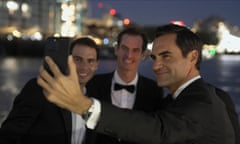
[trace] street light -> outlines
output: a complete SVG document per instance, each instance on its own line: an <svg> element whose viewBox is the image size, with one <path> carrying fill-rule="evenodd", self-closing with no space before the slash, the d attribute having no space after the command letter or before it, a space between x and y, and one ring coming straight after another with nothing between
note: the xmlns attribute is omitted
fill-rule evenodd
<svg viewBox="0 0 240 144"><path fill-rule="evenodd" d="M7 1L6 5L8 9L10 14L14 14L15 11L19 9L19 6L17 2L13 1Z"/></svg>
<svg viewBox="0 0 240 144"><path fill-rule="evenodd" d="M14 17L13 16L15 11L19 9L19 6L17 2L13 1L7 1L6 6L8 8L9 14L9 26L12 26L13 24Z"/></svg>

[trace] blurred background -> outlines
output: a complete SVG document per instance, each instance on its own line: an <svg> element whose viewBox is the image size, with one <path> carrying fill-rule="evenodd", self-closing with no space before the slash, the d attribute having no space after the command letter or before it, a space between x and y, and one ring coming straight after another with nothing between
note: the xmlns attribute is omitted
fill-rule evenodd
<svg viewBox="0 0 240 144"><path fill-rule="evenodd" d="M203 40L204 44L203 51L203 60L201 72L202 76L208 81L225 90L230 94L234 102L237 111L240 116L240 81L239 72L240 74L240 18L237 16L240 12L240 1L236 0L212 0L210 1L188 0L92 0L0 0L0 125L11 109L12 103L15 97L29 79L38 75L38 69L41 64L44 53L44 43L46 38L50 36L61 36L74 38L84 36L92 37L100 47L100 55L101 57L100 66L97 73L100 73L112 71L116 65L113 46L116 44L117 33L126 27L136 26L142 29L147 35L149 39L148 51L150 52L155 29L158 25L170 23L187 26ZM155 79L151 69L152 62L147 55L146 58L141 64L139 69L140 73L150 78Z"/></svg>

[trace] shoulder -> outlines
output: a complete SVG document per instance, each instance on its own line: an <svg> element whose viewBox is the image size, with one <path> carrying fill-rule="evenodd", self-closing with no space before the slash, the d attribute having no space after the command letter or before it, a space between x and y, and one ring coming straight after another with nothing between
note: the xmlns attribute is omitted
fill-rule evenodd
<svg viewBox="0 0 240 144"><path fill-rule="evenodd" d="M107 73L97 74L93 76L93 77L90 81L100 80L109 79L107 78L112 78L113 77L113 73L111 72L112 73Z"/></svg>
<svg viewBox="0 0 240 144"><path fill-rule="evenodd" d="M27 103L32 104L30 103L38 104L42 102L42 101L46 101L42 91L42 89L37 83L37 79L35 78L30 79L28 82L27 82L19 93L16 97L14 101L14 104L19 103Z"/></svg>
<svg viewBox="0 0 240 144"><path fill-rule="evenodd" d="M106 73L102 74L98 74L96 75L92 78L91 79L87 84L86 86L89 92L90 91L97 91L95 90L100 89L103 87L101 86L106 86L110 84L111 84L111 80L113 76L113 73Z"/></svg>
<svg viewBox="0 0 240 144"><path fill-rule="evenodd" d="M156 96L160 98L163 97L163 88L159 86L158 86L156 81L147 77L140 75L139 78L137 86L143 93L149 93L149 95L150 97L150 94Z"/></svg>
<svg viewBox="0 0 240 144"><path fill-rule="evenodd" d="M139 78L139 83L143 84L145 86L151 86L158 87L157 84L158 83L154 80L144 76L140 75Z"/></svg>

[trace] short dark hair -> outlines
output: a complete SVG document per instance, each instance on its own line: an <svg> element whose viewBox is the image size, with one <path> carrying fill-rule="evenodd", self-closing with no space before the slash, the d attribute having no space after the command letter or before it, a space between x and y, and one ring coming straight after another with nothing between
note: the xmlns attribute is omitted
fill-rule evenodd
<svg viewBox="0 0 240 144"><path fill-rule="evenodd" d="M117 45L119 46L121 42L123 35L127 34L128 35L140 36L141 37L143 42L142 47L142 52L144 52L147 48L148 40L146 36L142 31L141 33L141 30L135 27L129 27L125 29L118 34L117 41Z"/></svg>
<svg viewBox="0 0 240 144"><path fill-rule="evenodd" d="M96 50L97 56L97 61L99 58L99 48L95 41L92 39L88 37L80 37L82 38L78 38L72 41L70 45L70 54L72 54L72 51L75 45L83 45L88 46Z"/></svg>
<svg viewBox="0 0 240 144"><path fill-rule="evenodd" d="M200 65L202 57L202 48L203 44L200 38L188 28L184 26L181 26L173 24L168 24L161 26L157 27L156 31L155 38L159 37L163 35L170 34L172 33L177 35L176 42L176 44L180 49L182 53L183 57L186 57L188 53L192 51L193 50L197 50L199 54L198 60L196 64L196 68L199 70L200 69Z"/></svg>

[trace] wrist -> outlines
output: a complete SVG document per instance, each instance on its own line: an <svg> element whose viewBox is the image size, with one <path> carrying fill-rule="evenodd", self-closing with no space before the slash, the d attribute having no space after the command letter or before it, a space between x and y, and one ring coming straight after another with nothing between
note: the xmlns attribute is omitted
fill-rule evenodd
<svg viewBox="0 0 240 144"><path fill-rule="evenodd" d="M93 99L89 98L87 102L86 103L86 108L83 113L82 116L85 121L89 120L88 119L91 115L94 109L94 103Z"/></svg>

